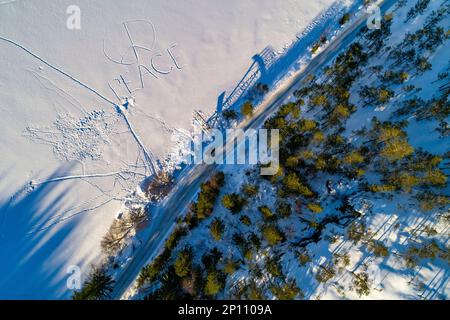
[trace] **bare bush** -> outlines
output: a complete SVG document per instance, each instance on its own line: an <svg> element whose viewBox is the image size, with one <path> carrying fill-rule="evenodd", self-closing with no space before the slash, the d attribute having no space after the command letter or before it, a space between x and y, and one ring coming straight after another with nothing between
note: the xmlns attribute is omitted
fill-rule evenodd
<svg viewBox="0 0 450 320"><path fill-rule="evenodd" d="M108 255L115 255L123 246L126 240L131 236L138 230L147 222L148 218L146 211L141 207L136 208L132 208L127 212L119 219L114 220L107 233L103 238L101 242L101 248L104 253Z"/></svg>
<svg viewBox="0 0 450 320"><path fill-rule="evenodd" d="M170 190L173 185L173 177L169 173L165 172L160 172L157 176L153 177L151 181L147 185L144 189L146 196L152 201L157 201L162 199L168 194Z"/></svg>

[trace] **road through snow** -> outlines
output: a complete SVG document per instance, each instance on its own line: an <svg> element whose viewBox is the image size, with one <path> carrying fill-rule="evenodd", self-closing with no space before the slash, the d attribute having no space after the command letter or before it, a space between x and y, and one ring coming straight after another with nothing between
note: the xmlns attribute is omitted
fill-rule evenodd
<svg viewBox="0 0 450 320"><path fill-rule="evenodd" d="M175 226L175 222L182 212L187 208L189 203L197 192L201 182L205 181L219 166L215 165L197 165L187 169L175 188L160 205L156 211L150 227L148 239L138 249L123 271L116 280L115 287L111 297L115 299L123 298L127 291L131 288L141 269L158 254L168 236ZM255 110L255 115L250 119L241 123L238 127L245 130L251 128L255 129L261 127L265 120L278 108L280 104L292 94L300 83L310 75L315 73L319 68L330 61L344 48L353 41L360 28L366 23L367 15L364 14L350 26L339 34L334 40L303 69L299 71L282 86ZM396 0L385 0L380 7L383 13L394 4Z"/></svg>

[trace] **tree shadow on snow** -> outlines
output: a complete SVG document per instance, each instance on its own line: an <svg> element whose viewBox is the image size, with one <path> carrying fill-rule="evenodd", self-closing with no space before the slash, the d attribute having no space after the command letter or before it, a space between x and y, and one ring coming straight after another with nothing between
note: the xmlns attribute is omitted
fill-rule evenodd
<svg viewBox="0 0 450 320"><path fill-rule="evenodd" d="M0 299L44 299L49 297L56 298L69 298L71 294L68 290L64 291L66 278L66 270L68 266L64 262L71 252L76 243L62 246L64 241L73 234L81 220L77 216L68 223L59 224L58 220L63 210L67 207L69 200L67 196L70 187L61 188L60 184L46 183L37 186L31 190L21 189L11 198L0 204L0 275ZM66 167L55 171L50 178L61 176L68 173L70 169Z"/></svg>

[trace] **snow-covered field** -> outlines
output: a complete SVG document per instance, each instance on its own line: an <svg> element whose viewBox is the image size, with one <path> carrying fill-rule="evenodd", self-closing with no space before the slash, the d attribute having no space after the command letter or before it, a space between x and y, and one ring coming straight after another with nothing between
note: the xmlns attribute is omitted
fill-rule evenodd
<svg viewBox="0 0 450 320"><path fill-rule="evenodd" d="M211 116L218 107L222 91L228 96L253 62L252 57L271 45L275 52L280 51L322 11L332 4L332 0L297 1L291 0L226 1L104 0L53 1L49 0L0 1L0 151L0 298L68 298L72 292L66 288L67 268L75 264L87 273L90 263L98 260L100 241L120 208L146 175L151 174L153 165L164 166L169 155L178 149L178 141L192 129L194 110L200 110ZM80 7L80 29L68 29L67 20L72 14L65 11L71 4ZM115 105L124 103L129 107L119 113ZM125 103L124 97L134 98ZM176 154L169 164L177 160Z"/></svg>

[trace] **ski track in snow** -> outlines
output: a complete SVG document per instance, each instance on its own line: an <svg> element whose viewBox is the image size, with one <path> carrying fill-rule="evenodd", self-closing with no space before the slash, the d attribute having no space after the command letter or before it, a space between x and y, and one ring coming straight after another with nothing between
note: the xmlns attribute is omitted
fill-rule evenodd
<svg viewBox="0 0 450 320"><path fill-rule="evenodd" d="M54 92L84 114L85 115L89 114L88 113L87 111L79 101L69 93L65 90L59 87L58 85L48 78L37 72L33 70L27 69L41 84L44 88L53 92ZM50 85L46 85L42 82L45 81Z"/></svg>
<svg viewBox="0 0 450 320"><path fill-rule="evenodd" d="M119 106L118 109L120 113L123 117L128 127L134 138L144 153L147 163L151 166L151 170L152 170L151 174L156 174L158 173L158 169L157 164L155 160L155 158L151 152L152 151L148 151L142 142L139 136L135 131L133 127L126 114L125 108L123 106Z"/></svg>
<svg viewBox="0 0 450 320"><path fill-rule="evenodd" d="M123 171L118 171L106 173L89 174L79 175L72 175L60 177L44 180L33 180L29 183L33 186L35 186L48 183L57 182L74 179L89 178L93 178L108 177L117 175L125 173L135 173L137 172L129 171L125 171L121 170Z"/></svg>
<svg viewBox="0 0 450 320"><path fill-rule="evenodd" d="M11 40L2 36L0 36L0 40L4 41L18 48L32 56L46 65L61 74L82 86L83 87L90 91L103 100L114 106L117 104L93 88L74 77L67 73L63 70L37 55L30 50L18 43L13 40Z"/></svg>

